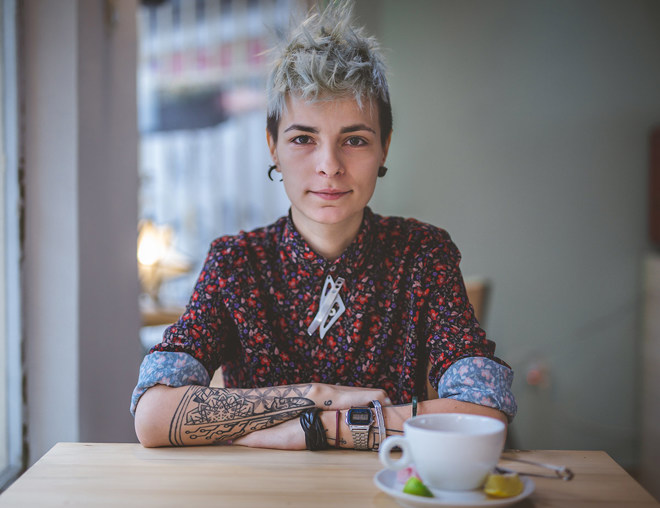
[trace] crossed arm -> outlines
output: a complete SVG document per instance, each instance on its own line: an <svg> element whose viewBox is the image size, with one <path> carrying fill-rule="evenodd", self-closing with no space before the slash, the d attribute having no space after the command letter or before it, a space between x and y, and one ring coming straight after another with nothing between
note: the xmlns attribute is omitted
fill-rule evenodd
<svg viewBox="0 0 660 508"><path fill-rule="evenodd" d="M373 400L381 401L388 435L402 432L404 420L411 416L410 405L392 406L384 390L313 383L249 389L231 389L194 386L171 387L156 385L148 389L141 397L135 413L135 427L138 438L145 447L219 444L230 442L243 446L289 449L305 449L305 438L297 417L303 412L314 407L323 409L321 418L330 445L334 445L338 438L340 447L353 448L353 442L345 418L346 410L356 406L366 406ZM506 416L496 409L450 399L438 399L419 403L419 413L454 412L481 414L494 417L506 422ZM340 411L340 425L336 426L337 410Z"/></svg>
<svg viewBox="0 0 660 508"><path fill-rule="evenodd" d="M378 400L384 405L392 404L383 390L313 383L249 389L232 389L197 386L168 387L163 385L156 385L148 389L141 397L135 412L135 426L138 439L146 447L218 444L230 441L239 444L236 440L251 433L264 430L295 419L303 412L314 407L326 410L346 409L355 406L366 406L371 400ZM298 423L302 441L304 449L304 435ZM285 448L296 448L283 443Z"/></svg>
<svg viewBox="0 0 660 508"><path fill-rule="evenodd" d="M252 433L234 441L234 444L255 447L283 449L305 449L305 443L304 434L298 421L295 419L267 429ZM496 418L507 424L507 417L499 410L475 404L449 399L438 399L420 402L418 406L418 414L437 413L455 413L478 414ZM339 434L337 437L336 417L336 411L323 411L321 417L329 445L334 446L338 437L340 448L354 448L350 430L345 422L347 409L340 410ZM387 436L403 434L403 421L411 417L411 404L392 406L383 406L383 413ZM373 430L370 434L370 446L374 445L375 435Z"/></svg>

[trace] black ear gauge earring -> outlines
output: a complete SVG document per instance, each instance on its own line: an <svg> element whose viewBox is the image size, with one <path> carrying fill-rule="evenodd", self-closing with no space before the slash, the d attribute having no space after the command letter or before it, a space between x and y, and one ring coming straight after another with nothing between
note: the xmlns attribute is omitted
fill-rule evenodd
<svg viewBox="0 0 660 508"><path fill-rule="evenodd" d="M275 181L274 180L272 177L272 172L277 169L277 165L270 165L268 171L268 177L271 181ZM279 180L282 181L282 179Z"/></svg>
<svg viewBox="0 0 660 508"><path fill-rule="evenodd" d="M388 170L388 168L384 166L380 166L378 170L378 177L384 177Z"/></svg>

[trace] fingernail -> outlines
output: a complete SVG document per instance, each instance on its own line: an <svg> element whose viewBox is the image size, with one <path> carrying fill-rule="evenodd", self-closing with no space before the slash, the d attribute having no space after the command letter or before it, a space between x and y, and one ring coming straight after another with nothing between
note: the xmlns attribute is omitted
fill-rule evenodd
<svg viewBox="0 0 660 508"><path fill-rule="evenodd" d="M391 405L391 400L388 398L385 399L385 404Z"/></svg>

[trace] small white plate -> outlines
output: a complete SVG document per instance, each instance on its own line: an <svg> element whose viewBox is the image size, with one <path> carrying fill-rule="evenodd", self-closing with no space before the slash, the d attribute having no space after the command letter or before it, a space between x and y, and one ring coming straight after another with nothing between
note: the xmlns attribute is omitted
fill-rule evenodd
<svg viewBox="0 0 660 508"><path fill-rule="evenodd" d="M403 484L397 480L397 472L387 469L378 472L374 478L375 485L385 493L395 498L400 505L409 508L441 507L446 508L465 508L502 507L514 504L529 496L534 490L535 486L533 481L526 477L521 477L524 487L522 493L517 496L499 499L487 496L481 489L470 491L459 491L431 490L436 497L430 498L403 493Z"/></svg>

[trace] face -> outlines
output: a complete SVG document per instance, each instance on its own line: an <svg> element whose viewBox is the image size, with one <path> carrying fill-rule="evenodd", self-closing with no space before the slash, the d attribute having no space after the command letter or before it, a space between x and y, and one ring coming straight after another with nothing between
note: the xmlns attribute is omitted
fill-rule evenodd
<svg viewBox="0 0 660 508"><path fill-rule="evenodd" d="M292 217L299 231L304 235L324 226L336 226L357 230L362 219L364 209L374 192L379 167L385 164L389 142L382 146L376 105L363 104L362 108L351 98L315 102L311 103L295 97L288 97L287 107L279 122L277 144L268 133L268 142L272 158L282 176L286 192L291 202Z"/></svg>

